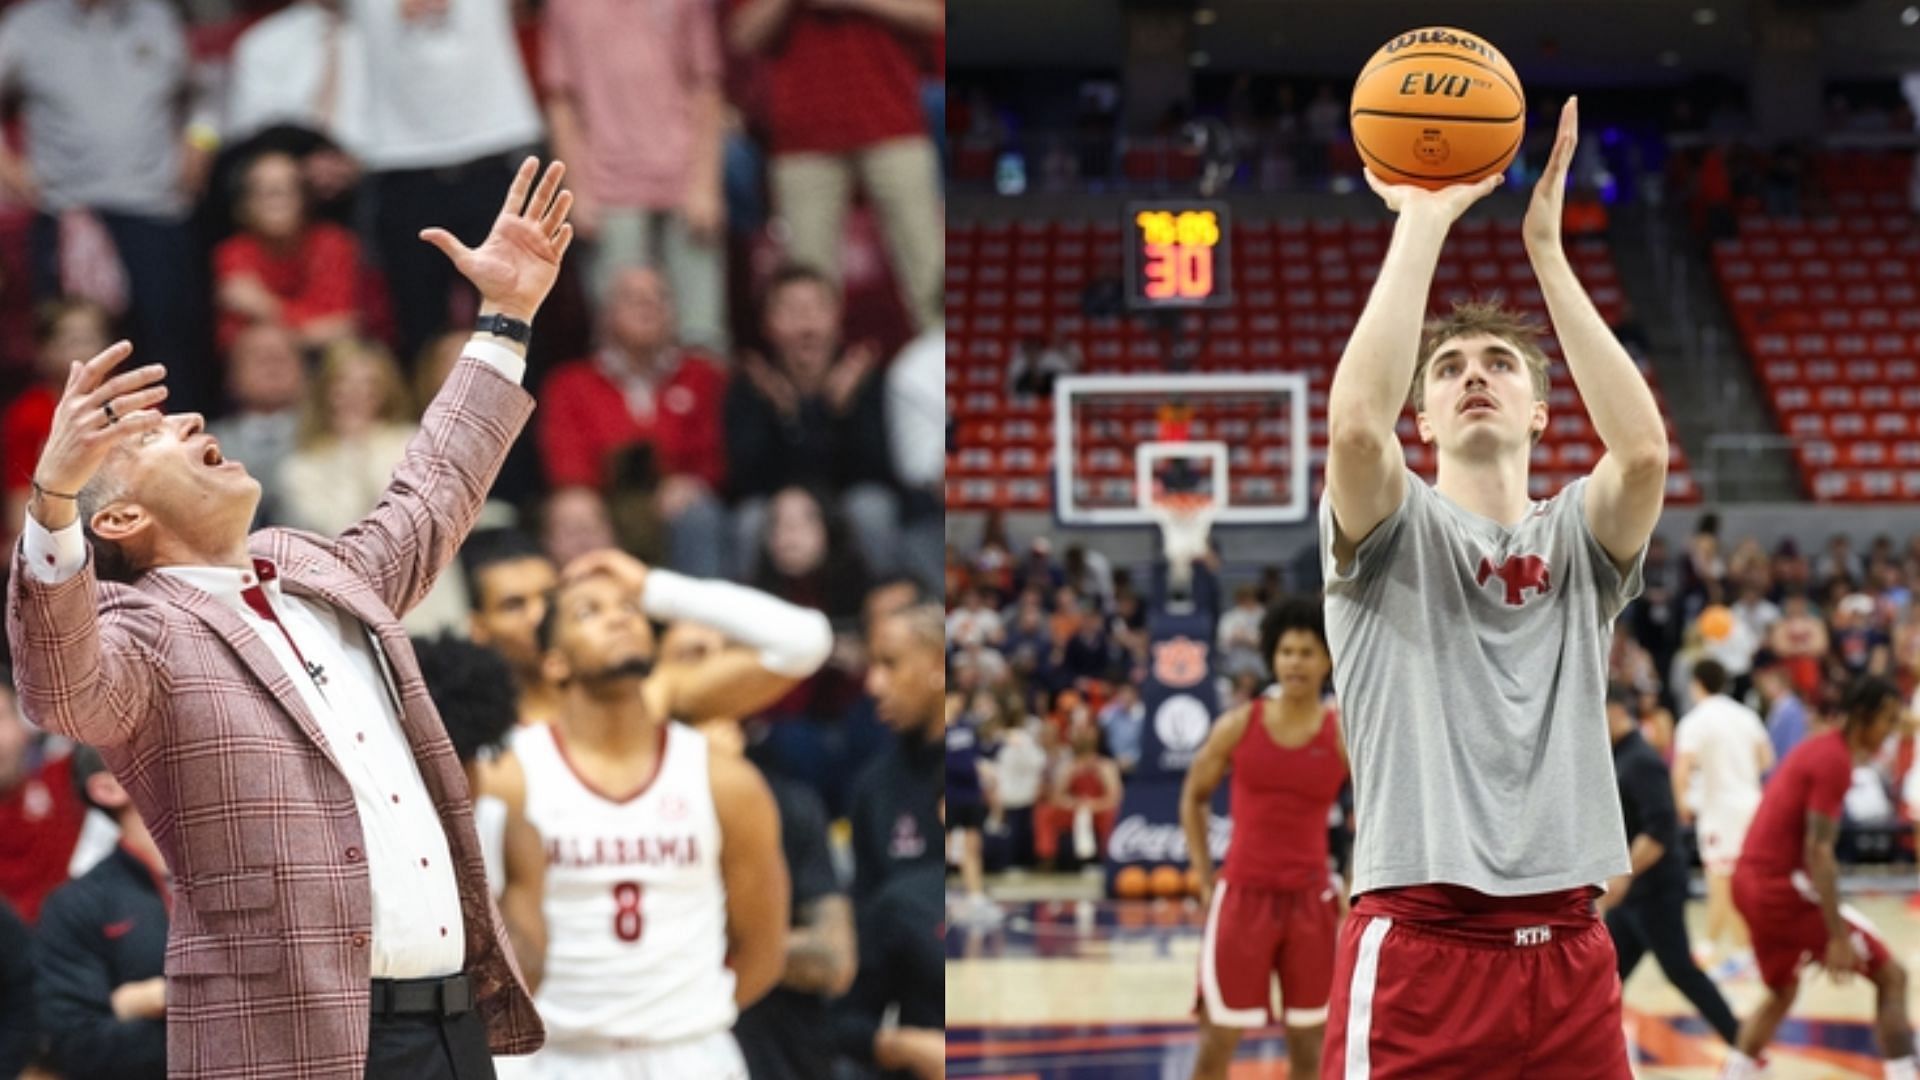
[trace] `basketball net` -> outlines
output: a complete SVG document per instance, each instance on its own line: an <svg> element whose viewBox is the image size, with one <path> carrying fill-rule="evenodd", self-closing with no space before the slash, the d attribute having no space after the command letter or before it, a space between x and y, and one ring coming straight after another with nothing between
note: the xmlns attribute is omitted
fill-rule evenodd
<svg viewBox="0 0 1920 1080"><path fill-rule="evenodd" d="M1151 511L1161 530L1163 553L1169 564L1169 596L1183 601L1191 597L1192 571L1194 562L1208 553L1207 539L1218 508L1213 496L1205 493L1160 491L1153 494Z"/></svg>

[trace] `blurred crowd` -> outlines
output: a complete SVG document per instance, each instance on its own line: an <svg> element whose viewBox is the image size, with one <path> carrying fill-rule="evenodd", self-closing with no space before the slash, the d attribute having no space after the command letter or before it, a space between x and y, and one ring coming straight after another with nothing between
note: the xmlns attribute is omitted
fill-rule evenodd
<svg viewBox="0 0 1920 1080"><path fill-rule="evenodd" d="M978 782L955 770L989 777L979 794L985 866L1065 868L1087 861L1059 842L1082 810L1094 814L1095 838L1102 840L1139 752L1147 718L1139 694L1147 672L1147 610L1132 573L1077 543L1058 553L1044 536L1017 552L995 522L977 548L947 550L949 791ZM1802 740L1836 722L1840 688L1860 674L1888 677L1920 708L1920 534L1901 542L1883 534L1862 547L1840 533L1816 548L1788 538L1769 550L1752 538L1724 541L1711 514L1682 546L1656 535L1646 555L1644 591L1615 622L1609 679L1631 690L1643 734L1671 762L1677 726L1697 704L1693 666L1712 658L1728 675L1727 695L1752 707L1766 725L1778 760ZM1269 683L1268 660L1260 654L1260 621L1268 605L1292 589L1319 587L1273 565L1252 580L1220 592L1212 667L1222 711L1249 700ZM1920 805L1920 777L1911 736L1896 736L1856 777L1845 824L1881 836L1848 849L1857 858L1905 858L1911 817Z"/></svg>

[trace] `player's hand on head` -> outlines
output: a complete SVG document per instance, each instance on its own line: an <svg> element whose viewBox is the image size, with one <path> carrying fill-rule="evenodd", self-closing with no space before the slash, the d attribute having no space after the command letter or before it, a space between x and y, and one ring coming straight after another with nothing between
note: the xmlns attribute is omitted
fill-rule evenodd
<svg viewBox="0 0 1920 1080"><path fill-rule="evenodd" d="M110 376L132 353L131 343L121 340L87 361L73 363L34 476L46 491L73 494L90 481L117 443L129 434L158 428L164 418L156 407L169 393L161 381L167 372L163 365L150 364Z"/></svg>
<svg viewBox="0 0 1920 1080"><path fill-rule="evenodd" d="M1546 164L1535 186L1523 224L1523 237L1531 251L1550 251L1559 249L1567 180L1577 144L1578 120L1577 97L1569 97L1562 109L1554 142Z"/></svg>
<svg viewBox="0 0 1920 1080"><path fill-rule="evenodd" d="M1388 184L1369 168L1364 171L1366 182L1381 198L1389 210L1397 214L1433 216L1449 225L1456 220L1470 207L1503 183L1504 175L1496 173L1472 184L1454 184L1435 190L1404 184Z"/></svg>
<svg viewBox="0 0 1920 1080"><path fill-rule="evenodd" d="M480 292L482 313L497 311L520 320L531 320L553 286L562 259L575 233L567 219L574 196L560 187L566 168L558 159L549 163L543 175L539 174L539 159L529 156L521 166L513 180L504 205L487 237L478 248L468 248L445 229L431 228L421 231L420 238L441 250Z"/></svg>
<svg viewBox="0 0 1920 1080"><path fill-rule="evenodd" d="M575 557L562 571L562 583L570 583L593 575L607 575L624 587L635 593L643 592L650 567L641 560L617 548L604 548Z"/></svg>

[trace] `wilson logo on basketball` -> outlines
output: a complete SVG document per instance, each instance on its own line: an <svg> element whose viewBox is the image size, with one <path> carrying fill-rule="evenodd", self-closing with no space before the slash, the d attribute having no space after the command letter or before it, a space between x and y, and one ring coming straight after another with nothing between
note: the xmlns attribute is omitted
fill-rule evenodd
<svg viewBox="0 0 1920 1080"><path fill-rule="evenodd" d="M1193 687L1205 678L1207 671L1207 646L1202 642L1183 637L1178 637L1154 644L1154 678L1163 685L1172 688Z"/></svg>
<svg viewBox="0 0 1920 1080"><path fill-rule="evenodd" d="M1484 587L1490 579L1497 579L1504 584L1504 602L1510 606L1523 606L1527 589L1532 589L1540 596L1550 591L1550 573L1547 561L1536 555L1512 556L1497 565L1483 556L1476 574L1476 584Z"/></svg>

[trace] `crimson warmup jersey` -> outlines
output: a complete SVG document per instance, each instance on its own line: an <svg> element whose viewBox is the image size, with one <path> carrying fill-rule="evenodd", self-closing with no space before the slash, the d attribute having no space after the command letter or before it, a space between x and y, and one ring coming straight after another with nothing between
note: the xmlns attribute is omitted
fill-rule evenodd
<svg viewBox="0 0 1920 1080"><path fill-rule="evenodd" d="M1838 820L1853 775L1853 757L1840 731L1833 731L1808 739L1792 750L1763 790L1762 802L1747 832L1738 867L1741 872L1783 877L1805 868L1804 850L1807 813L1814 812Z"/></svg>
<svg viewBox="0 0 1920 1080"><path fill-rule="evenodd" d="M1233 835L1221 874L1222 881L1274 890L1298 890L1322 888L1329 879L1328 814L1347 778L1347 768L1339 756L1336 709L1327 707L1320 730L1301 748L1284 748L1275 743L1263 723L1263 710L1278 708L1277 697L1253 700L1247 730L1233 751L1230 790Z"/></svg>

